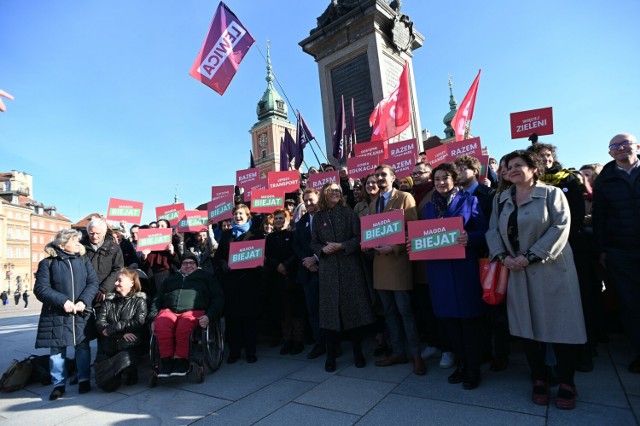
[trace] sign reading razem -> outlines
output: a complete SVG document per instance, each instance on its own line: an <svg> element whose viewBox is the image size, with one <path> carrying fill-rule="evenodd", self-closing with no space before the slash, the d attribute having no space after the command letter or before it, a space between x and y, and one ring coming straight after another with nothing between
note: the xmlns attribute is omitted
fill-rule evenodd
<svg viewBox="0 0 640 426"><path fill-rule="evenodd" d="M166 250L168 245L172 243L172 228L150 228L148 229L139 229L138 238L137 251L142 251L146 250L155 251L161 251Z"/></svg>
<svg viewBox="0 0 640 426"><path fill-rule="evenodd" d="M463 222L461 217L448 218L412 221L408 223L408 237L411 243L410 260L460 259L465 258L465 247L459 244L457 240L463 230Z"/></svg>
<svg viewBox="0 0 640 426"><path fill-rule="evenodd" d="M256 240L235 242L231 242L229 252L229 257L228 264L231 269L244 269L262 266L264 263L264 259L265 239L260 240Z"/></svg>
<svg viewBox="0 0 640 426"><path fill-rule="evenodd" d="M369 248L374 247L378 247L384 245L401 244L405 243L404 210L390 210L390 211L378 214L363 216L361 219L361 246Z"/></svg>
<svg viewBox="0 0 640 426"><path fill-rule="evenodd" d="M139 224L141 220L143 206L142 202L131 201L114 198L110 198L107 213L107 220L120 221L124 220L129 223Z"/></svg>

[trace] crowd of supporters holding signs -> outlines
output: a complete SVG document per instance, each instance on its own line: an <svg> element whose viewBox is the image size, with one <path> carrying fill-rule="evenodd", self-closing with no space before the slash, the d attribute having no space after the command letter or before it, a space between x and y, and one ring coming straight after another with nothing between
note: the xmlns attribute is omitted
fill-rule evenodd
<svg viewBox="0 0 640 426"><path fill-rule="evenodd" d="M471 391L481 384L483 363L496 374L509 368L509 348L521 341L531 371L533 403L546 405L551 401L550 387L559 386L554 399L558 408L572 409L576 403L575 371L591 372L598 342L605 341L613 323L610 306L619 306L622 323L640 354L640 202L640 169L635 136L621 133L611 140L608 153L615 159L605 166L590 163L577 170L561 166L555 147L541 142L490 161L486 172L477 157L464 154L432 166L422 157L400 179L392 165L380 164L366 177L351 179L347 167L320 166L321 172L336 174L318 189L312 188L313 175L301 175L300 188L277 201L267 198L252 204L240 190L223 221L211 221L197 232L179 233L174 225L162 250L141 249L138 234L148 228L172 228L167 218L145 225L109 229L104 218L91 220L84 240L72 231L60 234L48 248L51 257L40 262L34 293L44 304L37 345L51 348L54 400L63 395L66 377L62 363L67 345L76 347L80 393L89 392L89 339L100 336L99 359L125 348L136 358L121 369L128 385L137 382L137 341L143 340L151 323L160 343L161 376L185 375L188 367L185 335L198 325L224 317L229 364L258 362L260 337L286 355L301 354L309 344L308 359L324 356L327 373L351 362L359 369L371 363L380 368L407 363L415 375L426 375L428 359L440 358L439 367L453 369L447 381ZM486 303L479 262L484 257L508 274L506 296L501 303ZM93 306L98 312L98 327L83 314ZM363 341L374 335L375 351L369 354ZM640 374L640 356L628 368ZM342 353L344 341L352 347L352 357ZM109 389L120 385L120 377L111 381ZM258 188L251 190L253 198L262 196Z"/></svg>

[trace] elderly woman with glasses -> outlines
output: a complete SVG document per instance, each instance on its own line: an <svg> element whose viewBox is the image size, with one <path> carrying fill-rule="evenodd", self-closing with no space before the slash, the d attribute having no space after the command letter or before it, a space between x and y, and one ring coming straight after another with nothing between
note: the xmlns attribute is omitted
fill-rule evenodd
<svg viewBox="0 0 640 426"><path fill-rule="evenodd" d="M364 368L366 363L362 350L362 326L373 323L375 319L373 313L370 294L365 278L360 255L360 221L358 215L350 208L346 206L339 183L327 183L322 189L319 202L320 211L316 213L313 220L311 248L319 260L320 318L320 327L326 331L327 351L325 370L331 372L336 371L336 358L340 331L349 331L352 339L354 359L356 368Z"/></svg>

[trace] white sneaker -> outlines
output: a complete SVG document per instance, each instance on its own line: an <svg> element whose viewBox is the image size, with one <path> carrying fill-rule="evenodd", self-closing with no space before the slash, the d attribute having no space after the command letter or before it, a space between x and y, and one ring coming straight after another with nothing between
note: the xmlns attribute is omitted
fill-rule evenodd
<svg viewBox="0 0 640 426"><path fill-rule="evenodd" d="M424 360L437 358L441 355L441 351L436 347L432 346L426 346L423 351L422 350L421 356Z"/></svg>
<svg viewBox="0 0 640 426"><path fill-rule="evenodd" d="M455 358L452 352L443 352L442 355L441 359L439 363L439 367L443 369L447 369L453 367L455 363Z"/></svg>

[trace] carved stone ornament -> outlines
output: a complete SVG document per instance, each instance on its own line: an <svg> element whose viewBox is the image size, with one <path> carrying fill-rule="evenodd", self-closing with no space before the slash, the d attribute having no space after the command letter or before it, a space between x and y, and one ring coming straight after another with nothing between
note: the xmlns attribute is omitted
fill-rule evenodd
<svg viewBox="0 0 640 426"><path fill-rule="evenodd" d="M392 41L398 51L405 52L409 51L415 38L413 30L413 23L407 15L396 15L393 22L391 31Z"/></svg>

